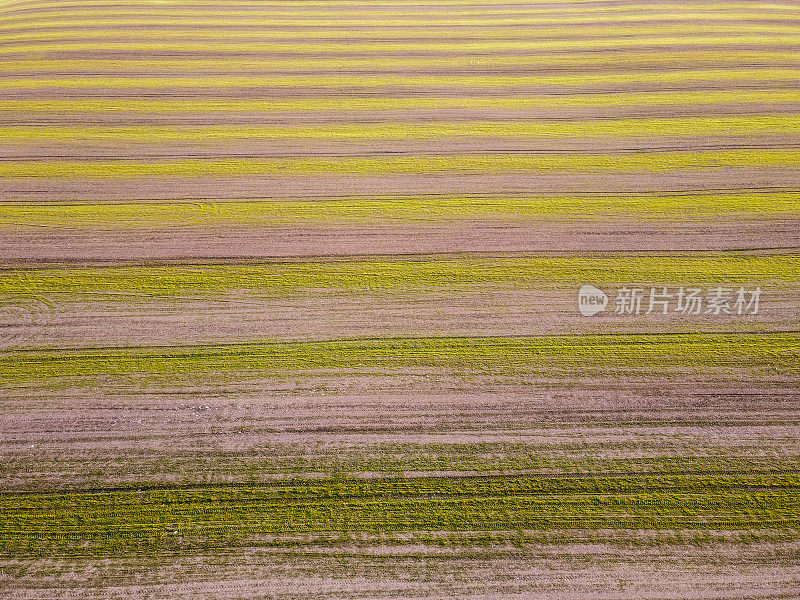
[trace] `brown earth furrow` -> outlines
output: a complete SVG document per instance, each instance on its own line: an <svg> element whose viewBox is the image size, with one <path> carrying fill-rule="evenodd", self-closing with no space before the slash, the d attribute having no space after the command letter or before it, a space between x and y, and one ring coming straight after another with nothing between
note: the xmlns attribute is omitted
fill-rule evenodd
<svg viewBox="0 0 800 600"><path fill-rule="evenodd" d="M551 173L521 174L517 173L476 175L459 173L382 175L378 176L336 175L170 178L149 177L115 180L113 185L102 179L67 179L36 178L0 180L0 196L11 201L35 201L48 202L92 198L114 201L136 198L140 200L268 198L351 196L388 196L430 194L563 193L645 193L664 190L691 192L697 190L734 188L792 190L800 189L800 169L780 168L719 168L714 170L698 171L686 170L661 173Z"/></svg>
<svg viewBox="0 0 800 600"><path fill-rule="evenodd" d="M402 76L446 76L451 75L472 76L553 76L570 75L579 76L608 73L644 74L672 73L684 69L687 74L712 67L724 67L731 70L780 69L790 70L800 68L800 64L795 60L787 59L783 62L771 60L767 62L742 57L739 62L705 63L657 62L632 66L626 69L622 61L608 64L589 64L570 67L539 65L466 65L462 66L442 65L380 67L344 66L340 69L306 67L299 70L268 65L257 69L258 60L243 64L236 72L236 76L261 76L266 77L319 75L326 76L333 74L344 76L354 75L373 76L395 75ZM64 79L93 77L147 78L182 78L198 76L229 76L231 70L216 66L211 62L200 66L199 70L181 70L162 68L154 66L144 70L133 65L126 69L103 70L94 68L78 69L24 71L13 69L13 61L9 61L10 69L0 71L0 79L28 79L32 82L54 78ZM449 60L452 56L448 53L432 59ZM70 60L64 60L65 67L70 67ZM16 59L27 64L31 61ZM235 59L227 59L221 62L235 61ZM128 61L120 60L121 66ZM271 64L275 59L268 59Z"/></svg>
<svg viewBox="0 0 800 600"><path fill-rule="evenodd" d="M467 24L452 24L445 21L438 24L399 21L371 23L367 18L357 25L336 23L305 25L301 21L279 25L238 23L234 18L223 24L184 23L178 22L164 23L157 17L150 23L144 21L134 24L113 24L114 30L124 33L125 40L133 39L131 33L171 32L187 36L187 29L205 39L229 39L231 31L243 34L253 34L252 39L272 39L275 33L297 33L297 38L280 38L286 41L313 40L339 40L342 34L352 34L354 39L364 39L363 33L386 32L387 37L367 36L371 40L408 41L430 39L438 42L444 39L456 41L486 39L481 35L469 35L476 31L496 31L498 35L491 40L538 39L586 39L580 33L582 29L589 29L595 38L595 30L608 29L602 35L606 37L619 37L614 28L623 27L633 28L676 27L670 34L685 35L697 35L696 19L658 18L631 21L621 18L616 21L582 22L568 21L568 26L577 35L569 35L548 33L548 28L563 29L558 23L505 23L501 25L484 24L479 21ZM108 26L99 21L88 25L24 25L4 26L0 19L0 33L11 36L40 34L43 41L51 34L57 34L59 41L84 41L93 34L106 32ZM788 16L757 17L715 19L709 22L713 27L762 26L764 34L770 34L772 27L797 27L800 32L800 18ZM464 37L454 37L457 32L464 32ZM74 38L63 37L67 33L75 34ZM216 33L220 34L218 38L212 36Z"/></svg>
<svg viewBox="0 0 800 600"><path fill-rule="evenodd" d="M416 67L412 65L389 68L372 68L355 65L338 69L308 67L295 70L273 66L274 60L267 59L268 64L260 66L258 60L251 60L237 68L237 76L268 77L318 75L322 77L329 76L333 73L344 76L362 75L366 76L395 75L404 77L413 76L443 76L447 75L476 76L578 76L594 74L629 72L645 74L669 73L685 69L688 75L694 71L722 67L733 70L775 69L800 70L800 63L792 59L768 61L745 57L736 62L725 59L681 62L680 57L666 65L662 62L636 64L636 68L625 69L622 61L605 64L595 64L590 61L586 64L573 67L529 65L522 64L489 66L480 64L460 66L445 64L438 66L434 64ZM7 65L0 66L0 79L28 79L32 81L55 79L103 77L140 78L189 78L201 75L207 77L223 77L231 75L226 63L238 61L234 59L217 60L222 65L215 65L213 61L203 61L195 67L179 70L150 65L146 69L125 63L138 61L121 59L113 61L121 64L119 68L76 68L71 65L72 59L63 59L64 66L64 70L46 69L27 70L16 66L14 62L22 62L27 66L31 60L23 59L8 60ZM451 60L448 55L439 57L444 61Z"/></svg>
<svg viewBox="0 0 800 600"><path fill-rule="evenodd" d="M586 40L586 34L580 34L581 26L576 25L576 34L556 33L547 34L547 28L536 28L531 31L510 32L490 37L466 34L462 36L444 35L434 30L425 35L419 34L411 35L391 28L384 36L332 35L313 35L308 32L298 31L296 37L279 37L264 35L214 36L212 32L187 33L183 27L182 34L175 34L175 42L194 42L200 37L204 43L239 43L246 44L261 43L280 44L288 46L301 44L362 43L366 40L370 43L383 44L399 43L424 45L446 42L453 45L485 42L499 44L510 42L553 41L573 42ZM47 51L49 46L57 47L63 44L103 43L138 44L153 43L153 37L144 35L138 38L135 34L140 30L136 30L127 35L111 38L104 35L92 36L92 31L70 31L74 36L49 37L47 33L42 33L39 38L17 39L11 36L3 41L4 52L13 53L15 48L22 48L21 52L30 52L32 45L38 50ZM683 28L669 32L670 37L679 40L683 37L692 39L707 32L690 28ZM591 33L591 40L615 42L621 38L618 32L610 31L602 35ZM757 38L762 35L766 40L774 40L775 34L766 25L763 31L748 32L749 37ZM714 32L714 38L721 39L730 38L736 41L742 34L738 32ZM721 46L728 45L723 42L715 42Z"/></svg>
<svg viewBox="0 0 800 600"><path fill-rule="evenodd" d="M395 11L403 9L410 9L432 13L441 12L447 13L454 8L463 7L473 11L490 14L494 11L513 11L523 9L556 11L561 8L575 8L575 2L537 2L519 2L443 4L428 2L385 2L372 4L365 2L350 4L348 10L354 12L379 12L388 10ZM208 12L215 14L230 11L256 10L267 15L290 10L299 14L308 11L316 11L323 7L325 3L297 3L290 5L284 3L278 7L269 7L257 2L248 3L244 2L227 3L223 2L193 3L174 2L166 6L174 10L191 10L199 13ZM26 2L17 2L7 5L3 10L9 14L52 12L66 12L88 8L101 9L120 9L128 11L154 6L145 2L98 2L69 3L61 5L52 1L38 7L34 1L34 6L26 6ZM643 9L639 0L588 0L579 2L580 7L604 9L629 8L639 11L651 9L655 5L648 5L648 9ZM683 7L687 3L677 0L667 0L656 5L659 12L669 6ZM795 3L783 1L769 4L775 9L796 10ZM697 2L696 6L704 6L704 2ZM164 8L156 4L156 10ZM342 5L334 5L337 9Z"/></svg>
<svg viewBox="0 0 800 600"><path fill-rule="evenodd" d="M619 594L620 588L635 595L653 592L662 600L711 598L768 599L790 598L797 579L792 573L762 566L774 552L792 555L795 551L782 544L745 545L727 542L725 558L699 550L659 552L647 571L629 569L628 562L643 562L655 558L649 545L633 537L627 545L631 549L645 544L647 551L627 549L622 553L612 545L540 545L523 552L512 550L513 535L508 533L508 556L488 557L467 548L437 556L421 545L415 546L417 554L405 557L391 546L365 551L358 542L343 542L336 558L317 554L287 553L285 557L257 549L247 552L247 560L207 555L191 560L183 559L172 565L160 561L156 567L159 583L152 587L144 586L131 575L132 565L127 561L109 561L97 569L82 561L69 566L56 559L43 564L40 583L20 591L19 598L61 598L63 582L75 579L87 582L71 586L76 594L93 593L99 598L125 596L131 598L163 597L193 598L199 595L214 600L248 597L339 598L428 598L455 595L467 599L493 597L524 599L533 594L545 600L565 597L559 590L569 586L577 596L589 600L605 600ZM420 560L449 565L432 578L426 578L415 565ZM307 565L312 560L320 567L320 575L309 575ZM12 574L25 568L14 561L4 563ZM704 565L707 574L701 577L690 564ZM358 574L351 579L341 580L342 569ZM476 580L466 580L461 573L472 572ZM95 587L108 580L115 582L109 587ZM296 589L297 580L304 580L302 592ZM760 580L761 574L771 578L769 585ZM46 568L64 574L56 575L44 572ZM660 580L655 589L646 582ZM738 568L742 560L748 564L744 569ZM586 564L604 564L603 568ZM384 543L377 539L370 545Z"/></svg>
<svg viewBox="0 0 800 600"><path fill-rule="evenodd" d="M742 319L736 315L683 315L679 313L642 315L599 315L587 320L576 310L576 294L581 281L572 285L540 283L509 291L503 286L474 286L475 290L457 289L388 290L378 293L326 289L310 297L305 289L277 298L267 292L244 289L216 295L186 293L176 298L134 294L105 293L101 290L79 295L61 294L47 298L54 305L46 319L20 324L16 349L39 347L110 347L117 346L248 342L252 339L333 339L355 337L435 336L440 335L478 336L529 335L583 334L613 330L619 333L694 331L728 331L739 326ZM764 282L759 314L746 317L747 328L776 331L792 329L800 319L800 287L792 285L775 286ZM627 282L618 282L613 288L618 289ZM644 285L633 280L627 285ZM36 259L28 256L29 266ZM647 286L660 284L652 280Z"/></svg>
<svg viewBox="0 0 800 600"><path fill-rule="evenodd" d="M90 164L97 162L136 161L158 164L177 160L274 159L301 159L305 157L344 158L358 157L371 158L406 156L463 156L509 154L550 156L587 155L624 155L669 152L700 152L734 150L788 150L800 148L800 133L788 132L782 135L639 137L618 138L612 137L560 137L435 136L430 139L346 139L342 140L318 138L250 139L226 139L164 140L155 145L149 142L108 139L99 140L86 136L70 139L0 144L0 162L43 161L52 163L81 161Z"/></svg>
<svg viewBox="0 0 800 600"><path fill-rule="evenodd" d="M148 260L188 262L234 257L238 259L264 259L326 255L350 256L367 254L386 255L401 253L501 252L675 251L782 248L793 249L800 247L800 218L770 218L745 217L713 221L701 218L678 221L639 221L628 219L565 220L561 222L543 219L529 222L499 219L447 222L439 224L388 224L377 222L366 226L340 224L264 226L190 227L135 230L67 230L56 228L24 228L0 233L4 247L0 260L6 264L71 261L80 262L95 261L99 256L109 263Z"/></svg>
<svg viewBox="0 0 800 600"><path fill-rule="evenodd" d="M416 86L391 85L377 86L348 86L344 87L306 86L278 87L261 86L239 87L235 86L175 87L125 87L111 88L95 87L89 88L47 87L22 88L9 92L0 92L0 100L34 100L100 98L173 99L195 98L208 99L231 98L264 99L331 97L342 98L370 98L378 96L414 98L419 97L447 98L476 97L486 98L516 96L546 96L643 92L718 91L729 90L795 90L797 78L788 77L784 80L764 82L756 80L737 80L733 82L684 82L679 85L634 82L628 84L581 86L536 85L520 86L449 86L444 84L440 87L426 85Z"/></svg>
<svg viewBox="0 0 800 600"><path fill-rule="evenodd" d="M35 116L27 112L8 110L0 114L0 124L8 126L112 126L157 125L182 127L212 125L344 124L388 122L423 123L430 121L444 121L453 122L477 120L508 122L541 119L567 120L672 118L709 116L724 117L797 114L800 104L788 102L766 103L762 102L744 103L694 104L688 103L662 106L646 104L633 104L626 106L571 107L554 106L538 109L471 109L452 108L445 105L436 109L422 109L327 111L272 111L268 112L233 110L173 111L154 112L121 110L117 112L85 111L55 108L37 112ZM0 154L12 156L17 148L28 146L48 148L43 143L5 144L0 143ZM565 140L551 139L553 144L563 144ZM325 146L327 140L317 140Z"/></svg>
<svg viewBox="0 0 800 600"><path fill-rule="evenodd" d="M257 52L238 49L234 45L224 51L210 50L170 49L166 50L153 49L147 51L120 48L91 50L69 50L53 49L46 51L35 51L35 56L45 59L93 59L186 58L190 59L231 58L346 58L350 57L363 59L373 57L397 58L406 56L412 57L473 56L473 52L460 50L456 47L445 52L441 51L425 50L423 45L417 50L376 51L370 52L353 50L352 52L312 51L299 52L288 49L284 51ZM763 44L741 43L729 43L724 45L708 43L685 43L681 44L652 42L651 44L636 47L637 52L689 52L720 50L747 52L751 50L759 51L796 52L800 51L800 44L783 44L771 43L767 40ZM497 49L487 52L488 55L506 56L511 55L542 55L534 50L517 50ZM13 59L30 59L31 51L17 51L3 53L4 58ZM624 55L629 49L604 48L602 53ZM583 53L589 55L598 51L588 50ZM567 54L566 50L560 54Z"/></svg>
<svg viewBox="0 0 800 600"><path fill-rule="evenodd" d="M218 58L225 59L247 58L260 59L290 58L301 59L308 58L335 59L359 58L357 59L414 57L425 58L458 57L474 57L475 53L456 48L450 49L446 52L424 49L363 52L355 49L350 52L337 52L333 51L319 52L260 52L244 51L233 46L225 51L196 51L176 48L168 51L154 50L68 50L51 51L38 58L65 59L145 59L154 60L173 57L205 60ZM798 51L799 45L770 43L758 44L749 44L745 43L720 45L716 44L692 45L680 44L667 46L654 44L646 47L637 47L636 53L652 53L656 57L666 50L684 60L690 60L691 54L699 50L704 52L720 50L746 53L770 52L777 53ZM493 49L482 52L480 56L524 56L539 57L556 56L560 58L567 56L574 56L578 58L591 58L600 54L605 57L614 57L622 60L631 53L629 49L607 48L600 53L596 51L579 49L539 51L535 50ZM29 61L29 57L8 54L3 56L10 60L20 59Z"/></svg>

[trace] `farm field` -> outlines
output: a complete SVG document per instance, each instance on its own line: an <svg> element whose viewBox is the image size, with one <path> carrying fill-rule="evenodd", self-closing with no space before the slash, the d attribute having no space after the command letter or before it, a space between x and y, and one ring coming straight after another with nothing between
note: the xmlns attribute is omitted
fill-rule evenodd
<svg viewBox="0 0 800 600"><path fill-rule="evenodd" d="M462 0L0 0L0 598L295 598L790 599L800 590L800 4L792 0L737 2L614 0L503 2ZM589 317L579 311L578 292L586 284L607 293L607 309ZM641 309L616 310L625 290L641 291ZM696 288L707 304L676 308ZM713 310L714 289L729 302Z"/></svg>

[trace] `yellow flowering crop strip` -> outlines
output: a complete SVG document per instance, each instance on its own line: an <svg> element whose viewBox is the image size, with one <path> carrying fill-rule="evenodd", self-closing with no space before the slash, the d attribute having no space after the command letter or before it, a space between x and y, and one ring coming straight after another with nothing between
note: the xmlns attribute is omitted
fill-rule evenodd
<svg viewBox="0 0 800 600"><path fill-rule="evenodd" d="M580 86L606 84L645 83L730 82L736 81L781 82L800 82L800 69L768 69L712 69L688 71L684 70L667 72L632 72L556 75L486 75L478 74L409 76L405 75L379 75L357 74L325 75L222 76L174 77L88 77L32 78L10 77L3 80L3 86L7 89L74 88L108 88L239 87L292 87L305 86L378 87L393 86L416 87L436 86L451 87L480 87L547 86Z"/></svg>
<svg viewBox="0 0 800 600"><path fill-rule="evenodd" d="M575 52L560 54L501 54L472 56L458 55L421 56L319 57L297 58L251 57L224 58L218 57L174 59L116 58L91 60L75 58L31 60L27 59L9 58L0 64L0 73L20 73L33 74L57 72L63 75L86 72L94 76L103 74L119 76L128 72L167 73L176 76L183 74L246 72L283 73L290 71L338 72L347 73L362 71L404 71L411 67L425 70L461 68L468 74L470 69L495 67L548 68L558 67L566 71L599 67L631 70L658 65L673 70L678 67L690 69L732 67L744 68L757 63L770 64L791 63L800 64L800 52L769 50L752 50L745 57L740 51L722 50L693 51L628 52L621 56ZM711 92L730 92L730 90L707 90Z"/></svg>
<svg viewBox="0 0 800 600"><path fill-rule="evenodd" d="M480 137L537 138L649 137L656 136L664 137L772 135L800 135L800 115L749 115L741 117L698 117L642 119L551 120L428 122L423 123L391 122L305 126L260 125L256 126L224 125L192 126L65 127L61 126L33 127L28 126L0 127L0 138L10 142L115 140L128 141L160 141L183 140L202 141L240 139L426 139L457 136Z"/></svg>
<svg viewBox="0 0 800 600"><path fill-rule="evenodd" d="M401 225L405 223L457 221L467 219L493 219L519 221L545 219L597 218L626 216L637 219L721 218L727 216L800 216L800 193L775 193L752 194L598 195L566 195L519 197L423 197L322 199L311 201L296 200L222 201L116 204L94 203L47 205L22 203L0 204L0 228L34 227L127 229L166 226L182 227L201 224L206 226L249 225L268 227L314 223L371 223L387 221Z"/></svg>
<svg viewBox="0 0 800 600"><path fill-rule="evenodd" d="M13 178L39 177L62 178L99 178L104 179L149 177L218 177L263 175L342 174L374 175L384 173L462 173L571 171L578 172L664 172L687 169L794 167L800 163L800 151L748 149L698 152L667 152L643 154L616 154L525 155L517 154L470 155L427 155L376 157L263 159L181 160L148 163L124 161L106 162L49 162L27 161L0 163L0 177Z"/></svg>
<svg viewBox="0 0 800 600"><path fill-rule="evenodd" d="M448 109L482 109L527 110L546 108L566 109L638 106L684 106L728 103L737 104L755 103L764 104L796 104L800 112L800 90L785 89L749 90L730 90L643 92L580 94L549 96L545 95L517 97L413 97L407 98L373 97L274 99L204 98L182 99L161 98L151 99L107 98L13 100L0 99L0 111L51 112L141 112L149 113L226 112L295 112L328 111L362 113L366 111L398 111Z"/></svg>
<svg viewBox="0 0 800 600"><path fill-rule="evenodd" d="M519 50L540 50L561 51L573 49L595 50L630 49L645 47L671 47L677 45L715 46L762 45L784 46L800 44L800 34L772 34L767 32L760 35L726 35L722 36L698 35L647 37L613 37L598 39L509 40L450 42L438 42L429 40L378 42L359 41L355 42L302 42L216 42L162 41L142 42L138 41L122 42L69 42L10 44L0 47L0 55L9 55L30 53L94 51L101 52L120 50L160 52L216 52L232 54L246 52L290 52L300 54L370 52L392 52L396 53L413 51L442 52L495 52Z"/></svg>

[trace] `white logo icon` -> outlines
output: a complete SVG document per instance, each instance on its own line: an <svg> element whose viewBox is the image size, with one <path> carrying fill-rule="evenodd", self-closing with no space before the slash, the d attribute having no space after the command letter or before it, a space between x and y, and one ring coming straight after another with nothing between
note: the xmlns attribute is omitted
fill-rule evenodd
<svg viewBox="0 0 800 600"><path fill-rule="evenodd" d="M581 315L586 316L592 316L604 311L608 303L608 296L601 290L592 285L582 285L579 291L578 298L578 305Z"/></svg>

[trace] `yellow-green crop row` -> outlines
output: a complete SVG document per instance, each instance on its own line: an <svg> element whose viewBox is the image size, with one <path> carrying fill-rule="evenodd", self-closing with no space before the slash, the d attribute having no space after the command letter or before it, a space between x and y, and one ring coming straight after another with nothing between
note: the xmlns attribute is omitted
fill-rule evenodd
<svg viewBox="0 0 800 600"><path fill-rule="evenodd" d="M750 11L734 10L722 12L676 11L671 7L667 10L634 14L592 14L545 16L532 17L524 8L514 15L499 16L493 11L472 15L469 19L463 15L455 17L448 11L443 13L414 11L390 14L380 11L356 17L351 12L334 14L327 18L310 18L305 14L287 18L284 14L276 17L270 11L269 27L310 27L327 29L337 27L374 27L391 28L412 27L419 30L428 27L466 27L480 24L482 28L501 26L582 25L650 22L661 21L671 23L682 21L684 27L696 25L699 20L705 25L721 21L739 21L742 26L748 21L758 22L746 26L755 27L766 22L786 23L786 15L756 7ZM120 19L114 11L109 19L103 15L96 15L92 18L75 18L75 12L69 12L72 18L54 19L40 15L16 19L0 18L0 33L11 30L34 29L38 30L53 29L62 31L68 28L95 28L124 26L151 27L178 26L184 31L200 27L264 27L266 19L243 16L225 18L226 12L209 13L196 17L154 15L149 11Z"/></svg>
<svg viewBox="0 0 800 600"><path fill-rule="evenodd" d="M518 7L513 9L493 8L450 8L445 11L418 10L414 8L394 9L376 5L365 9L355 6L349 7L345 13L341 8L310 10L285 10L269 9L269 19L284 19L301 24L313 20L336 22L345 18L358 18L360 23L384 20L401 21L406 20L448 24L457 19L467 19L471 22L484 22L506 18L515 22L532 18L571 19L582 21L587 18L585 8L579 7L538 8ZM627 16L632 20L662 20L668 15L669 19L712 19L716 16L723 20L740 13L745 20L772 17L790 18L798 13L797 9L785 5L759 4L757 8L751 4L733 3L718 5L688 3L680 6L672 5L666 13L663 5L611 6L594 6L591 12L596 15L609 15L615 20L624 20ZM58 15L66 22L78 19L93 23L101 23L118 21L135 22L138 18L144 22L159 19L171 19L183 22L222 17L220 12L211 10L206 11L188 10L184 7L163 7L134 10L128 5L111 6L100 11L60 5ZM14 27L41 22L53 22L54 14L46 11L22 13L8 11L0 13L0 24ZM226 19L232 19L236 22L263 19L267 13L263 9L241 8L226 8L223 14Z"/></svg>
<svg viewBox="0 0 800 600"><path fill-rule="evenodd" d="M604 50L649 47L670 47L678 45L721 46L756 45L795 46L800 44L800 35L775 34L765 33L761 35L696 35L691 32L684 36L641 37L559 40L533 40L438 42L428 40L379 42L323 42L236 42L173 41L129 42L84 42L34 43L0 46L0 54L5 55L25 53L96 51L114 51L118 50L162 52L210 52L231 53L260 52L314 54L326 52L347 54L357 52L408 52L412 51L443 52L495 52L521 50L543 50L558 51L574 49L595 50Z"/></svg>
<svg viewBox="0 0 800 600"><path fill-rule="evenodd" d="M46 162L28 161L0 163L0 177L11 178L43 177L76 179L81 178L136 178L153 176L170 177L215 177L314 174L347 174L370 175L393 173L410 173L427 174L448 172L463 173L571 171L576 172L664 172L689 169L795 167L800 163L800 151L749 149L706 152L669 152L642 154L596 154L543 155L498 154L494 155L434 155L394 156L374 158L349 157L337 158L239 159L217 160L185 160L151 163L121 161L111 162Z"/></svg>
<svg viewBox="0 0 800 600"><path fill-rule="evenodd" d="M11 0L8 5L22 7L26 9L35 8L59 8L63 6L93 6L97 4L91 0L65 0L61 1L49 0ZM174 5L184 7L201 7L206 6L217 7L220 3L215 0L191 0L187 1L165 0L132 0L125 5L130 6L147 7L156 6L160 7ZM394 6L399 7L412 6L430 6L434 8L442 6L474 6L474 0L392 0L383 2L381 6ZM374 3L370 0L304 0L301 8L334 6L347 8L360 6L369 7ZM270 0L270 6L288 8L298 8L297 3L289 0ZM227 0L231 6L244 5L253 5L246 0ZM594 3L610 2L614 0L576 0L577 3ZM559 4L558 0L540 0L540 4Z"/></svg>
<svg viewBox="0 0 800 600"><path fill-rule="evenodd" d="M391 86L414 87L438 86L447 87L508 87L541 85L558 86L578 86L607 84L646 83L730 82L735 81L774 82L800 82L800 69L731 69L683 70L667 72L631 72L555 75L489 75L469 73L454 75L379 75L357 74L325 75L224 76L172 77L86 77L36 78L11 77L3 80L3 87L9 90L17 89L62 88L125 88L137 87L151 88L194 87L295 87L299 86L354 87L378 87Z"/></svg>
<svg viewBox="0 0 800 600"><path fill-rule="evenodd" d="M791 89L777 90L729 90L610 93L522 97L421 97L399 98L383 97L311 98L291 99L279 98L266 100L233 98L151 99L108 98L14 100L0 99L0 111L59 112L145 112L150 113L185 112L248 112L345 111L361 113L366 111L460 109L485 109L524 110L544 108L559 108L563 109L626 106L666 106L738 103L800 104L800 91Z"/></svg>
<svg viewBox="0 0 800 600"><path fill-rule="evenodd" d="M586 540L587 529L710 530L725 531L755 529L783 530L794 539L800 519L799 483L794 475L732 476L617 478L588 475L581 477L386 478L381 480L343 479L315 481L295 479L281 484L263 485L154 487L45 493L0 494L0 509L5 518L0 525L0 555L9 557L104 556L186 552L211 551L285 543L299 534L324 533L315 545L336 541L331 532L370 532L385 535L401 532L498 532L544 530L582 529L581 540Z"/></svg>
<svg viewBox="0 0 800 600"><path fill-rule="evenodd" d="M361 8L370 10L374 9L374 3L367 0L356 1L344 0L325 0L316 2L306 1L301 3L284 1L270 1L270 7L287 9L304 14L308 12L329 7L345 8L352 11ZM36 9L53 8L94 7L95 3L85 0L42 1L22 0L3 0L3 4L8 8ZM125 6L140 9L165 9L173 6L184 10L188 7L216 7L220 4L213 0L194 0L190 2L173 2L166 0L138 0L127 2ZM474 6L474 0L438 0L434 1L416 0L394 0L390 2L382 2L380 7L412 8L430 7L435 9L444 6ZM228 2L228 7L233 8L243 6L248 8L253 6L250 2L233 0ZM723 3L725 8L752 8L752 3ZM784 4L774 3L766 3L758 7L767 8L792 9ZM611 3L612 0L576 0L576 3L587 3L600 4L606 2ZM555 4L559 10L563 10L556 0L543 0L537 3L542 5ZM636 9L651 8L655 9L664 7L658 4L636 5ZM683 6L699 7L708 6L701 3L688 3ZM477 9L470 9L480 12L495 10L489 8ZM622 7L629 11L629 7ZM579 10L585 11L585 7Z"/></svg>
<svg viewBox="0 0 800 600"><path fill-rule="evenodd" d="M565 27L532 27L527 30L502 26L454 29L449 28L427 29L423 27L374 29L362 29L292 30L288 31L264 29L251 30L239 30L230 28L208 29L192 27L191 23L185 23L181 28L169 31L169 37L177 42L194 40L200 37L210 41L238 41L303 40L307 42L337 40L382 40L388 37L396 37L400 40L418 38L428 38L436 40L511 40L528 39L539 41L585 36L590 36L597 39L636 36L647 37L672 36L687 33L691 35L721 35L740 34L800 35L800 26L794 25L746 23L728 24L708 24L704 22L690 27L683 23L667 23L656 25L618 25L611 27L575 24ZM164 38L166 31L157 29L127 29L100 28L96 29L35 31L2 33L2 43L10 44L24 42L49 42L67 40L90 40L141 41Z"/></svg>
<svg viewBox="0 0 800 600"><path fill-rule="evenodd" d="M595 368L610 373L624 368L671 369L676 367L714 369L735 366L738 374L765 367L775 373L800 374L800 335L796 332L750 334L661 334L500 337L367 338L308 342L272 342L207 346L133 347L109 349L11 351L0 355L0 380L8 382L34 382L41 385L57 379L68 378L78 384L92 385L96 377L120 377L133 376L167 380L177 376L191 374L197 378L218 376L231 378L288 373L294 374L322 369L343 372L420 368L476 371L535 372L545 369L584 369L588 372Z"/></svg>
<svg viewBox="0 0 800 600"><path fill-rule="evenodd" d="M369 4L348 3L344 6L336 3L312 4L296 3L270 4L269 16L308 17L340 17L345 7L348 14L385 15L400 16L449 17L471 15L486 17L499 15L586 14L586 8L582 6L546 5L540 2L538 7L522 6L507 8L485 5L478 8L466 2L458 5L443 3L429 4L421 3L405 4L393 3ZM89 2L54 2L24 3L2 0L0 6L6 6L5 20L42 18L41 9L57 8L60 15L77 15L96 18L106 16L177 15L190 18L206 12L214 13L215 4L155 2L112 5L99 14ZM700 12L704 14L732 11L773 11L779 13L796 14L797 10L795 6L778 3L760 3L756 6L751 2L721 2L713 4L698 2L687 2L680 5L672 5L669 9L672 14ZM654 3L638 3L634 5L603 5L592 6L592 13L662 13L665 5ZM250 3L228 3L225 12L225 16L264 15L263 7L254 8ZM15 9L38 10L33 14L17 13ZM449 6L447 11L436 11L443 5Z"/></svg>
<svg viewBox="0 0 800 600"><path fill-rule="evenodd" d="M611 54L587 54L580 52L559 54L463 55L419 56L394 57L390 56L303 58L244 57L232 58L217 57L176 59L172 58L155 59L139 58L88 59L68 58L59 60L47 59L36 60L9 58L0 65L0 73L38 73L54 71L64 75L76 72L86 71L93 76L104 74L120 76L127 72L142 73L198 74L204 72L216 72L223 73L255 71L266 74L270 72L284 73L288 71L340 72L369 71L407 71L410 67L422 70L463 68L468 69L500 67L539 68L573 70L584 68L615 67L619 70L634 70L641 67L663 66L670 69L685 68L716 68L736 66L743 68L759 64L800 63L800 52L765 50L753 50L744 54L739 50L683 51L672 49L664 52L628 52L623 55Z"/></svg>
<svg viewBox="0 0 800 600"><path fill-rule="evenodd" d="M374 443L367 445L331 445L320 441L297 443L265 443L260 446L264 454L253 455L236 453L184 456L174 461L147 453L127 457L125 462L108 462L98 471L92 455L53 461L41 456L16 456L0 465L5 478L25 474L24 483L8 486L18 489L33 489L42 493L74 489L79 485L87 489L103 488L109 481L122 482L120 487L172 485L186 487L197 483L199 473L204 484L274 482L277 474L299 485L308 474L327 474L344 486L343 475L372 473L370 481L377 482L377 476L391 477L403 472L432 473L451 472L455 477L500 472L508 478L533 473L582 474L569 480L574 484L592 486L587 477L611 477L625 485L623 477L641 479L652 484L658 481L674 489L687 489L676 478L689 477L699 485L704 478L720 478L720 482L739 481L746 476L765 483L771 478L775 487L781 487L781 478L794 478L800 470L800 458L784 454L780 459L772 453L747 452L748 445L737 445L736 452L709 456L659 456L659 437L645 444L658 455L636 458L602 458L603 453L613 442L584 440L574 446L582 450L579 456L558 454L524 442L488 442L483 439L474 443ZM635 426L709 426L707 418L701 415L655 414L635 420ZM632 426L624 415L618 419L596 421L598 427ZM541 420L527 421L519 427L533 426L546 428L557 423L542 414ZM724 427L741 423L732 415L730 422L723 417L715 422ZM758 439L749 446L758 449ZM621 491L620 487L609 486L610 490ZM642 441L636 441L636 448L642 448ZM711 489L715 484L706 480Z"/></svg>
<svg viewBox="0 0 800 600"><path fill-rule="evenodd" d="M308 201L294 200L233 201L227 202L98 204L94 203L46 205L38 204L0 204L0 228L35 227L131 229L202 224L211 227L233 225L256 225L260 227L277 227L310 223L355 223L364 224L386 221L405 223L476 219L525 220L544 218L581 219L623 215L635 219L680 219L702 216L710 218L735 215L800 216L800 193L772 193L657 195L546 196L538 197L443 197L351 198Z"/></svg>
<svg viewBox="0 0 800 600"><path fill-rule="evenodd" d="M479 286L503 286L517 288L536 286L572 286L589 280L598 285L645 284L729 284L786 285L800 283L800 255L758 256L710 254L696 257L682 256L562 257L486 258L391 260L340 260L329 262L297 262L237 265L73 267L0 270L0 294L48 297L67 295L136 293L159 296L169 296L256 290L279 294L314 289L365 291L376 290L441 288L452 289Z"/></svg>
<svg viewBox="0 0 800 600"><path fill-rule="evenodd" d="M346 12L340 8L313 10L269 10L241 8L226 8L225 12L215 14L215 19L234 23L261 20L268 14L271 19L300 24L316 21L324 23L358 19L358 23L384 23L417 22L449 24L460 19L468 23L476 23L508 21L512 23L548 19L560 22L605 22L605 19L624 22L702 19L766 19L775 18L790 19L797 16L798 9L786 5L729 3L722 5L688 3L680 6L672 4L666 12L663 5L609 6L592 6L593 17L587 17L585 7L536 8L520 7L514 9L494 8L451 8L445 11L418 10L413 8L399 10L376 6L365 9L350 6ZM21 13L8 11L0 12L0 25L17 27L39 23L58 23L53 18L57 16L67 24L78 20L88 23L146 23L166 19L180 23L201 23L209 19L196 11L183 7L151 8L147 10L135 10L118 6L110 6L101 12L60 5L58 15L45 11Z"/></svg>
<svg viewBox="0 0 800 600"><path fill-rule="evenodd" d="M26 126L0 127L0 138L7 142L38 141L104 141L111 140L134 141L168 141L181 140L204 141L239 139L329 139L338 140L361 139L426 139L455 136L528 138L661 137L776 135L800 135L800 115L747 115L730 117L635 118L620 119L489 121L426 122L420 123L394 122L312 125L276 125L134 126Z"/></svg>

